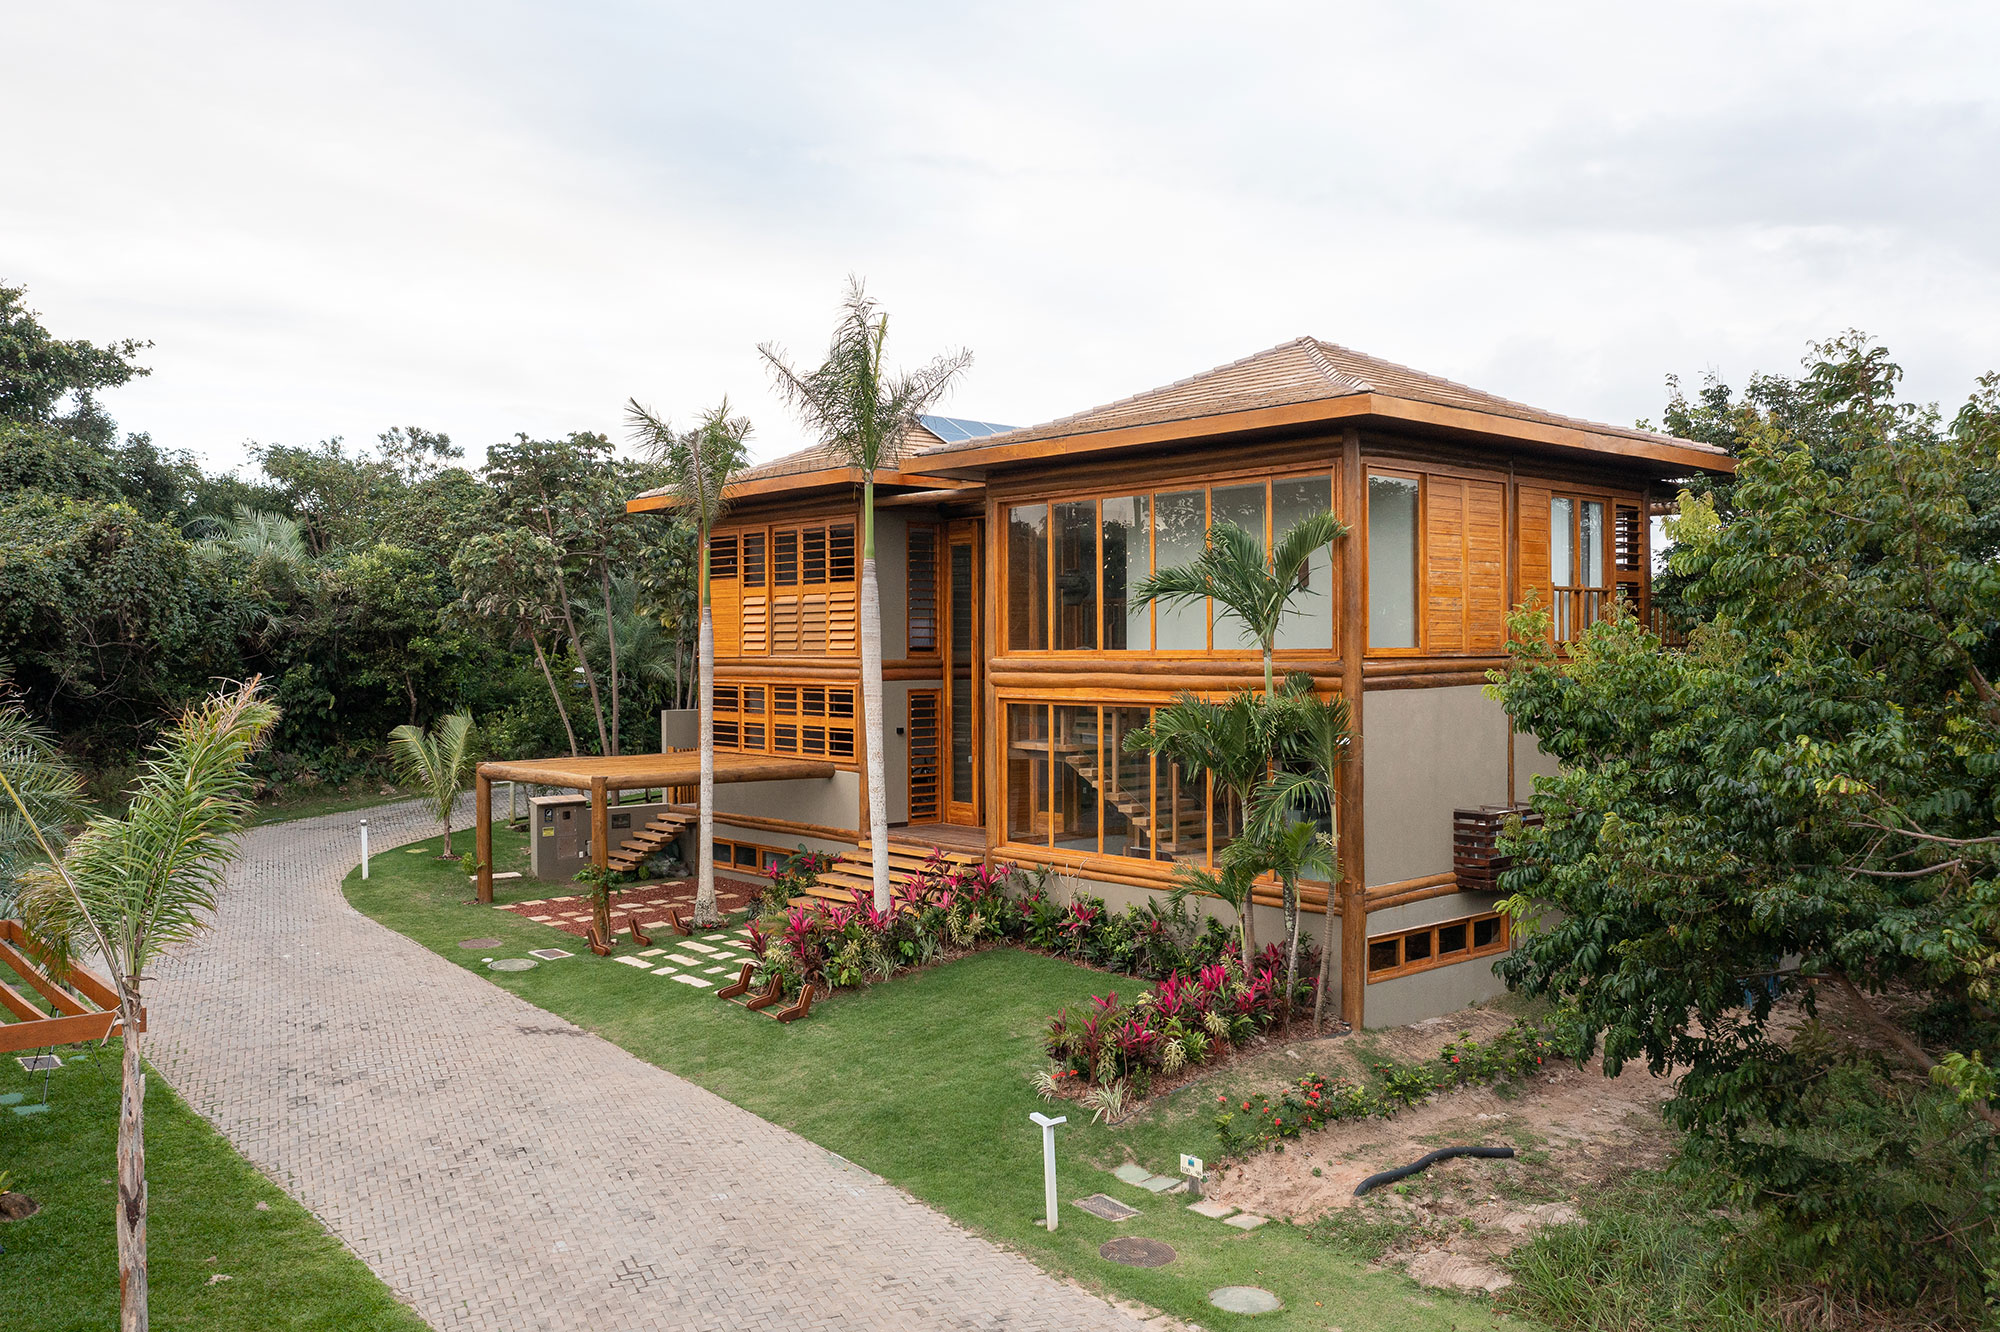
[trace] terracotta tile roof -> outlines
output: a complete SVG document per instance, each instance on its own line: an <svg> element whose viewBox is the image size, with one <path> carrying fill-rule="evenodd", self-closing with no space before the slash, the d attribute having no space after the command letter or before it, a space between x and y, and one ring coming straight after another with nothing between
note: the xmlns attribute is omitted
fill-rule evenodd
<svg viewBox="0 0 2000 1332"><path fill-rule="evenodd" d="M1199 418L1246 410L1373 393L1594 433L1721 454L1721 450L1643 430L1598 423L1545 411L1311 337L1302 337L1229 364L1152 390L1022 430L925 448L926 455L945 454L1035 440Z"/></svg>

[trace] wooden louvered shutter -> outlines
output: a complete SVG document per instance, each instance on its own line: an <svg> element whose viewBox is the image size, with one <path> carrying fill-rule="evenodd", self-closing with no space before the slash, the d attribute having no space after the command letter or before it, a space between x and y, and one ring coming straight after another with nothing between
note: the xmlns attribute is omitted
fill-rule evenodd
<svg viewBox="0 0 2000 1332"><path fill-rule="evenodd" d="M741 606L737 535L710 537L710 593L714 641L714 655L719 658L739 656L741 639L740 622Z"/></svg>
<svg viewBox="0 0 2000 1332"><path fill-rule="evenodd" d="M1519 595L1523 601L1533 598L1538 608L1545 612L1552 612L1552 593L1550 539L1552 492L1546 488L1522 485L1517 488L1517 530L1519 534Z"/></svg>
<svg viewBox="0 0 2000 1332"><path fill-rule="evenodd" d="M1429 653L1441 656L1465 652L1465 481L1429 475L1424 486L1424 646Z"/></svg>
<svg viewBox="0 0 2000 1332"><path fill-rule="evenodd" d="M1498 483L1470 482L1466 488L1466 651L1473 655L1498 655L1504 651L1506 606L1505 486Z"/></svg>
<svg viewBox="0 0 2000 1332"><path fill-rule="evenodd" d="M820 656L827 654L827 596L823 593L816 593L800 598L800 651L809 655Z"/></svg>
<svg viewBox="0 0 2000 1332"><path fill-rule="evenodd" d="M742 544L741 585L742 594L740 655L766 655L769 651L769 598L766 568L766 534L760 531L744 534Z"/></svg>
<svg viewBox="0 0 2000 1332"><path fill-rule="evenodd" d="M911 690L908 696L908 823L937 822L940 816L940 728L941 694L936 689Z"/></svg>
<svg viewBox="0 0 2000 1332"><path fill-rule="evenodd" d="M924 526L913 526L908 529L906 596L907 652L911 655L936 653L938 649L938 552L937 529Z"/></svg>

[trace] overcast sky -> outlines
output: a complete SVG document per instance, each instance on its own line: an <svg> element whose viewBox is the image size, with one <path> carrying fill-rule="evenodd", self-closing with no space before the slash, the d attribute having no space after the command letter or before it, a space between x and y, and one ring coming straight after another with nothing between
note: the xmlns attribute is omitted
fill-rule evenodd
<svg viewBox="0 0 2000 1332"><path fill-rule="evenodd" d="M891 310L891 360L969 346L977 360L946 412L1025 425L1170 381L1307 332L1547 408L1619 423L1660 414L1664 376L1794 369L1808 341L1858 326L1890 344L1917 395L1956 404L2000 353L2000 4L1594 4L686 5L628 3L42 4L0 0L7 129L0 150L0 270L62 336L151 338L153 375L108 399L124 426L232 466L248 441L368 440L393 423L445 430L472 453L514 432L616 431L628 395L684 420L725 394L755 420L760 458L802 442L771 394L754 345L772 339L815 361L850 270Z"/></svg>

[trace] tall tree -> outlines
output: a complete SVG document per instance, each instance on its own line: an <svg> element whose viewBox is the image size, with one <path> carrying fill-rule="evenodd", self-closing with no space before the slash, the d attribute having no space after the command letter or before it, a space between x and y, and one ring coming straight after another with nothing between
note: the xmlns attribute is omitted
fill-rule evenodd
<svg viewBox="0 0 2000 1332"><path fill-rule="evenodd" d="M277 718L277 708L260 698L260 683L254 679L239 689L214 696L182 716L153 748L132 790L124 818L95 817L59 854L49 843L47 861L28 872L21 903L23 919L38 945L63 964L80 954L101 956L114 973L123 1043L123 1086L118 1138L117 1227L123 1332L142 1332L148 1325L147 1210L143 1124L142 985L147 970L163 951L198 935L212 919L223 872L252 806L246 763ZM5 785L18 816L33 822L30 806L10 777Z"/></svg>
<svg viewBox="0 0 2000 1332"><path fill-rule="evenodd" d="M558 682L547 651L565 623L548 594L558 579L562 553L546 538L523 527L482 533L470 538L453 559L451 569L465 609L530 644L566 737L571 757L581 754L562 685Z"/></svg>
<svg viewBox="0 0 2000 1332"><path fill-rule="evenodd" d="M759 344L780 392L824 448L863 473L863 535L860 621L863 701L874 903L877 911L889 910L890 896L882 683L882 624L876 568L874 494L876 472L886 463L895 461L900 443L917 425L917 418L940 400L972 361L968 350L946 354L913 371L892 375L882 360L889 319L866 294L860 278L850 277L847 294L823 364L808 373L794 369L774 343Z"/></svg>
<svg viewBox="0 0 2000 1332"><path fill-rule="evenodd" d="M682 509L696 527L699 553L698 706L699 791L698 811L696 924L706 926L721 921L715 890L712 853L714 812L713 667L714 650L709 560L711 532L727 508L726 488L730 476L745 465L751 425L747 418L730 415L726 397L689 431L675 432L665 421L633 400L628 405L628 420L635 438L665 475Z"/></svg>

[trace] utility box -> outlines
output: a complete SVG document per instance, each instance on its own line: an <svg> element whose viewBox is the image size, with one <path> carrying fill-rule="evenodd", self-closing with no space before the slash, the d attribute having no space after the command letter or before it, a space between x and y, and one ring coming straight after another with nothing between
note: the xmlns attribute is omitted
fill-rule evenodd
<svg viewBox="0 0 2000 1332"><path fill-rule="evenodd" d="M568 882L592 859L589 796L582 793L530 798L530 873L542 880ZM610 805L607 812L612 850L629 840L653 818L673 807L660 802L634 802ZM673 841L662 844L663 851L673 847Z"/></svg>

